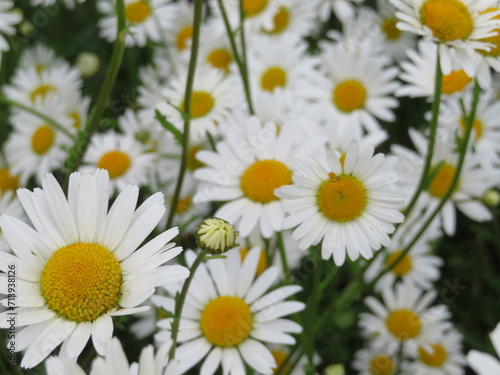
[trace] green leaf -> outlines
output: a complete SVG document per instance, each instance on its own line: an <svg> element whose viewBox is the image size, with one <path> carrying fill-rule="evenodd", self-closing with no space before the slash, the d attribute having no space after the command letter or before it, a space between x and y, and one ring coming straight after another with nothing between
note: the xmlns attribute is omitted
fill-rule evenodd
<svg viewBox="0 0 500 375"><path fill-rule="evenodd" d="M168 121L164 115L157 110L155 110L155 117L166 130L172 133L179 144L183 144L183 141L184 137L182 133L173 124Z"/></svg>

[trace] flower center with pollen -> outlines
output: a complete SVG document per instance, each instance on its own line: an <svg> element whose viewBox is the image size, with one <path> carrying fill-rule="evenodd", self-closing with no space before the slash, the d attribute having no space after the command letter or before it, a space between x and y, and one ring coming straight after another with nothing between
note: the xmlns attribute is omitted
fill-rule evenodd
<svg viewBox="0 0 500 375"><path fill-rule="evenodd" d="M233 59L231 55L227 49L215 49L208 55L207 60L209 64L218 69L222 70L227 73L229 72L229 66Z"/></svg>
<svg viewBox="0 0 500 375"><path fill-rule="evenodd" d="M412 270L412 259L410 255L406 254L391 270L396 276L401 277L405 275ZM389 255L385 263L387 266L393 264L400 256L402 252L398 250Z"/></svg>
<svg viewBox="0 0 500 375"><path fill-rule="evenodd" d="M151 9L148 3L144 1L137 1L127 5L125 11L125 16L128 21L132 23L139 23L145 21L149 17L151 13Z"/></svg>
<svg viewBox="0 0 500 375"><path fill-rule="evenodd" d="M366 100L366 89L359 81L355 80L347 80L338 84L335 88L333 92L333 101L336 106L339 109L344 112L351 112L355 110L363 108Z"/></svg>
<svg viewBox="0 0 500 375"><path fill-rule="evenodd" d="M193 27L191 26L187 26L180 30L180 31L177 35L176 42L176 46L179 51L186 49L188 45L188 40L192 39L193 31Z"/></svg>
<svg viewBox="0 0 500 375"><path fill-rule="evenodd" d="M263 90L272 92L276 87L283 87L286 85L287 75L285 70L279 67L271 67L264 72L261 78L261 86Z"/></svg>
<svg viewBox="0 0 500 375"><path fill-rule="evenodd" d="M243 0L243 8L245 12L247 17L252 17L262 12L266 7L268 3L268 0Z"/></svg>
<svg viewBox="0 0 500 375"><path fill-rule="evenodd" d="M273 373L276 373L278 369L282 366L286 359L287 359L288 355L285 351L277 349L275 350L271 350L271 353L276 363L276 367L273 367ZM292 366L291 363L287 363L283 366L282 371L284 373L288 373L292 370Z"/></svg>
<svg viewBox="0 0 500 375"><path fill-rule="evenodd" d="M442 93L450 95L457 92L461 92L472 80L465 72L464 70L458 70L456 71L452 71L447 75L443 75L442 84Z"/></svg>
<svg viewBox="0 0 500 375"><path fill-rule="evenodd" d="M267 203L279 199L274 195L274 190L282 186L291 184L292 180L291 178L292 174L290 170L281 162L274 160L262 160L254 163L244 172L241 178L241 187L246 197L253 201L261 203Z"/></svg>
<svg viewBox="0 0 500 375"><path fill-rule="evenodd" d="M397 20L392 18L388 18L383 20L381 25L381 29L385 35L387 40L393 41L398 39L401 35L401 31L396 27L397 21Z"/></svg>
<svg viewBox="0 0 500 375"><path fill-rule="evenodd" d="M98 164L98 168L105 169L107 170L111 179L118 177L124 174L129 168L131 164L130 158L127 154L123 152L118 150L114 150L107 153L103 155Z"/></svg>
<svg viewBox="0 0 500 375"><path fill-rule="evenodd" d="M43 100L49 92L56 92L58 91L56 87L51 85L40 85L34 90L32 92L30 96L31 102L34 103L38 97L41 97Z"/></svg>
<svg viewBox="0 0 500 375"><path fill-rule="evenodd" d="M366 205L367 199L366 190L361 182L352 176L346 175L336 176L330 172L330 179L323 182L318 192L317 201L319 209L324 216L336 222L346 222L354 220L361 215Z"/></svg>
<svg viewBox="0 0 500 375"><path fill-rule="evenodd" d="M445 163L440 166L438 171L434 175L429 185L428 189L430 194L437 198L441 198L445 195L451 184L454 177L455 171L454 167L446 163Z"/></svg>
<svg viewBox="0 0 500 375"><path fill-rule="evenodd" d="M224 347L228 347L237 345L244 341L249 336L252 329L253 317L249 307L242 299L230 296L221 296L210 301L205 307L201 315L200 324L201 322L201 329L206 339L215 346Z"/></svg>
<svg viewBox="0 0 500 375"><path fill-rule="evenodd" d="M420 360L427 365L433 367L441 367L446 361L447 357L447 353L444 347L440 344L433 344L432 346L433 352L431 353L424 349L425 348L420 347L418 351Z"/></svg>
<svg viewBox="0 0 500 375"><path fill-rule="evenodd" d="M0 193L6 192L6 191L10 190L14 192L19 188L19 176L12 176L10 173L9 168L4 168L0 169Z"/></svg>
<svg viewBox="0 0 500 375"><path fill-rule="evenodd" d="M455 40L466 40L473 31L473 19L467 7L460 0L426 0L423 4L420 10L420 17L422 23L431 29L433 36L441 42L447 42Z"/></svg>
<svg viewBox="0 0 500 375"><path fill-rule="evenodd" d="M96 244L88 243L76 243L61 248L55 251L45 265L41 278L41 292L51 310L55 311L63 318L78 322L93 321L117 306L121 296L120 288L122 275L120 265L114 254L104 247Z"/></svg>
<svg viewBox="0 0 500 375"><path fill-rule="evenodd" d="M480 139L483 133L483 125L481 121L476 117L473 121L472 127L474 130L474 140L477 141ZM461 118L459 121L460 131L461 129L462 134L464 134L467 127L466 126L466 122L464 118Z"/></svg>
<svg viewBox="0 0 500 375"><path fill-rule="evenodd" d="M410 310L405 309L401 309L392 311L388 316L386 320L386 325L390 333L397 339L402 341L410 339L416 337L421 332L422 324L419 318L415 313Z"/></svg>
<svg viewBox="0 0 500 375"><path fill-rule="evenodd" d="M202 117L208 114L212 109L214 105L214 100L210 94L205 92L194 92L191 94L190 111L190 117L195 118ZM183 100L180 107L184 111L185 109L185 104Z"/></svg>
<svg viewBox="0 0 500 375"><path fill-rule="evenodd" d="M392 375L394 370L394 364L391 358L387 355L383 354L380 354L373 357L370 362L369 366L371 374L376 375Z"/></svg>
<svg viewBox="0 0 500 375"><path fill-rule="evenodd" d="M34 133L32 137L32 148L35 153L39 155L43 155L50 149L53 144L55 138L55 134L52 128L47 125L43 125L37 129Z"/></svg>
<svg viewBox="0 0 500 375"><path fill-rule="evenodd" d="M272 29L268 30L264 30L265 33L272 34L278 34L283 32L287 27L289 23L290 19L290 15L286 8L282 7L280 7L278 11L274 17L274 25Z"/></svg>

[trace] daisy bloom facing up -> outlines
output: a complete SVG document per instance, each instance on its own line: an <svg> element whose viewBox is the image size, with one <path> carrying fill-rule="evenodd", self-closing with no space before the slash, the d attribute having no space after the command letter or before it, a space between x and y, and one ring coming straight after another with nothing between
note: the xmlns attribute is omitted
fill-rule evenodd
<svg viewBox="0 0 500 375"><path fill-rule="evenodd" d="M294 238L298 240L301 248L305 249L322 241L322 256L324 260L332 257L336 265L343 265L347 254L352 261L361 256L368 259L372 257L373 250L377 250L382 246L387 246L391 243L388 235L394 231L394 223L402 222L404 217L399 211L403 206L404 197L395 191L389 177L393 172L398 159L392 157L386 158L381 154L373 155L374 148L369 146L362 149L354 142L348 149L342 162L334 152L328 152L324 158L310 159L306 161L295 159L294 164L296 171L293 177L293 185L280 188L275 191L276 195L284 200L283 206L289 215L283 222L283 228L288 229L298 226L293 233Z"/></svg>
<svg viewBox="0 0 500 375"><path fill-rule="evenodd" d="M70 174L67 199L56 179L50 173L42 180L42 188L31 192L25 189L18 191L19 198L34 228L15 218L5 215L0 218L1 227L14 254L0 252L1 271L7 272L7 264L17 264L17 282L18 290L16 327L25 327L17 333L16 351L26 350L21 365L26 368L32 368L42 361L58 346L62 343L60 355L76 360L91 337L94 347L99 354L103 354L113 331L113 316L133 314L148 309L149 305L137 307L154 293L156 287L184 280L190 272L184 267L175 265L161 265L177 256L183 249L169 242L178 234L177 227L162 233L141 247L142 242L154 229L165 212L162 193L157 193L150 197L136 210L139 191L138 186L127 186L117 198L108 213L110 184L107 172L100 169L92 175ZM1 313L0 318L0 327L6 329L9 325L7 313Z"/></svg>
<svg viewBox="0 0 500 375"><path fill-rule="evenodd" d="M289 333L301 333L301 327L296 323L283 317L302 310L305 305L301 302L284 300L302 289L298 286L291 285L268 291L277 280L280 274L277 267L271 267L254 280L261 249L256 247L249 252L242 264L238 250L233 250L226 253L227 259L213 259L200 266L195 274L188 292L180 322L179 340L182 344L177 348L176 356L181 374L194 366L205 357L200 374L212 375L221 364L224 374L239 375L246 373L244 362L257 371L264 374L272 374L276 363L270 350L260 341L290 345L295 343L295 339ZM169 338L172 319L167 319L159 322L160 327L166 329L156 336L160 342ZM195 252L186 252L187 264L192 264L196 256Z"/></svg>
<svg viewBox="0 0 500 375"><path fill-rule="evenodd" d="M371 342L369 346L356 352L352 367L357 370L359 375L393 375L398 365L397 352L397 345L385 346Z"/></svg>

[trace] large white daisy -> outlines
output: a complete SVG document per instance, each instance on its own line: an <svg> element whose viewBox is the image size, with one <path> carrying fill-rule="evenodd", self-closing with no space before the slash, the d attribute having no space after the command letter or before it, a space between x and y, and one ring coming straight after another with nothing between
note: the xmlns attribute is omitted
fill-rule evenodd
<svg viewBox="0 0 500 375"><path fill-rule="evenodd" d="M221 364L225 374L237 375L244 374L244 362L262 374L272 374L276 363L270 351L261 341L291 345L296 341L290 334L302 332L298 324L283 317L302 310L305 305L300 301L285 301L288 297L300 291L301 287L293 285L283 287L270 291L271 286L278 280L279 272L278 267L271 267L254 280L259 258L260 248L253 248L241 263L239 252L233 250L227 253L227 258L211 260L199 267L190 286L180 321L179 341L183 344L177 349L175 358L179 361L179 371L185 372L206 357L201 368L201 374L212 375ZM156 337L161 340L170 338L171 318L158 323L166 331ZM187 264L192 264L196 256L193 251L186 253Z"/></svg>
<svg viewBox="0 0 500 375"><path fill-rule="evenodd" d="M74 172L70 177L67 199L55 178L50 173L42 180L42 188L31 192L25 189L19 190L18 195L34 227L33 228L15 218L5 215L0 218L0 225L15 255L0 251L2 272L6 272L9 264L17 264L17 327L24 327L17 335L17 351L26 350L21 365L27 368L34 367L43 360L59 345L63 343L61 350L65 357L77 359L91 336L97 353L103 354L106 344L112 338L113 326L112 316L132 314L149 308L138 306L154 293L157 286L184 280L188 274L188 269L177 265L161 266L179 254L183 250L168 242L179 233L175 227L159 235L141 247L139 246L155 227L165 212L162 193L157 193L149 198L136 210L139 190L137 186L129 186L124 189L108 212L110 184L107 172L99 169L94 175L82 175ZM7 313L1 313L0 318L0 327L5 328L9 325ZM6 274L2 274L4 286Z"/></svg>
<svg viewBox="0 0 500 375"><path fill-rule="evenodd" d="M394 189L389 177L393 172L398 159L392 157L386 158L381 154L373 155L374 147L361 148L354 142L347 151L343 161L333 152L329 152L324 156L306 161L295 159L294 164L296 171L293 176L293 185L281 187L275 191L276 195L284 200L283 207L289 214L283 223L283 229L296 228L293 233L301 248L305 249L322 241L322 258L327 259L333 256L334 263L338 265L343 264L347 253L351 261L361 256L371 259L373 251L390 244L389 234L394 231L394 223L403 222L403 215L399 212L404 202L404 197Z"/></svg>

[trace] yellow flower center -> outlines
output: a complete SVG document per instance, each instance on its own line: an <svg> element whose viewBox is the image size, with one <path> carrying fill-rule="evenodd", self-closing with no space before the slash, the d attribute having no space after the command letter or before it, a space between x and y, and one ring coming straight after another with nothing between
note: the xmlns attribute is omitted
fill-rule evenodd
<svg viewBox="0 0 500 375"><path fill-rule="evenodd" d="M205 307L201 315L200 324L201 322L201 329L206 339L215 346L224 347L236 346L242 342L249 336L252 329L253 317L249 307L242 299L230 296L221 296L210 301Z"/></svg>
<svg viewBox="0 0 500 375"><path fill-rule="evenodd" d="M433 344L432 347L434 351L433 353L430 353L420 346L419 351L419 356L421 361L427 365L433 367L440 367L446 362L447 358L447 352L445 348L440 344Z"/></svg>
<svg viewBox="0 0 500 375"><path fill-rule="evenodd" d="M389 331L396 339L403 341L416 337L421 332L422 324L419 318L415 313L410 310L404 309L395 310L390 313L386 320L386 324Z"/></svg>
<svg viewBox="0 0 500 375"><path fill-rule="evenodd" d="M261 86L263 90L270 91L272 92L276 87L284 87L286 83L287 78L287 74L285 70L279 67L271 67L264 72L261 78Z"/></svg>
<svg viewBox="0 0 500 375"><path fill-rule="evenodd" d="M397 27L396 28L397 20L391 18L387 18L382 21L381 28L386 37L386 39L391 40L396 40L400 37L401 33L401 32Z"/></svg>
<svg viewBox="0 0 500 375"><path fill-rule="evenodd" d="M212 109L215 103L213 97L209 93L203 92L194 92L191 94L190 111L190 117L195 118L202 117L208 114ZM180 107L184 111L185 109L185 104L183 100Z"/></svg>
<svg viewBox="0 0 500 375"><path fill-rule="evenodd" d="M267 203L279 199L274 195L274 190L282 186L291 184L292 180L291 181L292 172L281 162L274 160L262 160L254 163L244 172L241 178L241 187L246 197L253 201L261 203Z"/></svg>
<svg viewBox="0 0 500 375"><path fill-rule="evenodd" d="M200 161L196 158L196 153L201 150L202 150L202 148L197 146L193 146L188 149L188 156L187 169L191 171L195 171L195 170L204 166L205 164Z"/></svg>
<svg viewBox="0 0 500 375"><path fill-rule="evenodd" d="M15 192L19 187L19 176L12 176L10 173L9 168L4 168L0 169L0 192L5 192L9 190L13 191Z"/></svg>
<svg viewBox="0 0 500 375"><path fill-rule="evenodd" d="M465 72L464 70L459 70L457 71L452 71L447 75L443 75L442 84L442 92L445 94L451 95L451 94L462 91L472 80Z"/></svg>
<svg viewBox="0 0 500 375"><path fill-rule="evenodd" d="M394 368L394 364L391 358L387 355L383 354L380 354L373 357L370 362L369 368L372 375L389 375L393 374Z"/></svg>
<svg viewBox="0 0 500 375"><path fill-rule="evenodd" d="M256 272L257 276L261 274L267 269L268 265L267 258L265 250L261 250L260 253L259 260L257 266ZM240 249L240 253L241 261L243 262L247 255L248 255L249 249L245 247Z"/></svg>
<svg viewBox="0 0 500 375"><path fill-rule="evenodd" d="M69 114L69 117L73 120L72 127L76 129L80 129L81 125L81 119L80 115L76 112L73 112Z"/></svg>
<svg viewBox="0 0 500 375"><path fill-rule="evenodd" d="M474 140L476 141L480 139L483 133L483 129L484 129L482 122L476 117L473 121L473 125L472 126L475 132ZM466 129L466 120L462 117L459 121L459 125L462 132L462 134L464 134Z"/></svg>
<svg viewBox="0 0 500 375"><path fill-rule="evenodd" d="M131 164L130 158L127 154L123 152L118 150L114 150L107 153L102 156L98 164L98 168L105 169L107 170L111 179L118 177L122 175L127 171Z"/></svg>
<svg viewBox="0 0 500 375"><path fill-rule="evenodd" d="M207 60L209 64L218 69L222 70L227 73L229 72L229 66L233 59L231 53L226 49L215 49L208 55Z"/></svg>
<svg viewBox="0 0 500 375"><path fill-rule="evenodd" d="M323 182L318 192L317 200L319 209L323 215L331 220L338 222L347 222L355 219L362 214L367 202L367 197L366 190L361 182L352 176L346 175L336 176L331 172L329 180Z"/></svg>
<svg viewBox="0 0 500 375"><path fill-rule="evenodd" d="M191 205L191 196L187 196L183 198L181 198L179 199L177 204L176 211L175 209L176 214L183 214L187 212L190 209Z"/></svg>
<svg viewBox="0 0 500 375"><path fill-rule="evenodd" d="M273 373L276 373L278 369L284 362L287 357L287 353L282 350L271 350L271 354L272 354L275 360L277 366L273 368ZM291 369L291 365L292 364L288 363L283 367L282 373L289 373Z"/></svg>
<svg viewBox="0 0 500 375"><path fill-rule="evenodd" d="M284 7L280 7L278 11L274 17L274 24L273 29L272 29L268 31L264 30L265 33L272 34L278 34L284 31L287 27L289 23L290 19L290 15L286 8Z"/></svg>
<svg viewBox="0 0 500 375"><path fill-rule="evenodd" d="M34 103L38 97L41 97L43 100L49 92L56 92L58 91L56 87L51 85L40 85L42 86L38 86L35 90L33 90L30 96L32 104L33 103Z"/></svg>
<svg viewBox="0 0 500 375"><path fill-rule="evenodd" d="M338 84L335 88L333 92L333 102L341 111L346 112L351 112L358 109L363 108L366 100L366 90L362 83L357 80L347 80Z"/></svg>
<svg viewBox="0 0 500 375"><path fill-rule="evenodd" d="M41 292L51 310L55 311L63 318L78 322L93 321L110 310L117 307L121 296L120 288L122 275L120 265L112 252L100 245L89 243L76 243L61 248L54 252L43 268L41 279Z"/></svg>
<svg viewBox="0 0 500 375"><path fill-rule="evenodd" d="M398 263L398 264L391 269L391 272L395 274L396 276L401 277L405 275L412 270L412 259L410 255L406 254ZM398 250L389 255L386 261L385 265L390 265L399 258L402 252Z"/></svg>
<svg viewBox="0 0 500 375"><path fill-rule="evenodd" d="M43 125L37 129L34 133L32 137L32 148L35 153L39 155L43 155L50 149L53 144L55 137L55 133L51 127L47 125Z"/></svg>
<svg viewBox="0 0 500 375"><path fill-rule="evenodd" d="M489 51L483 50L476 50L480 53L486 56L496 57L500 56L500 28L498 28L494 30L497 34L497 35L482 39L480 41L492 44L493 46ZM490 8L480 13L482 14L499 10L498 8ZM496 15L493 19L500 19L500 15Z"/></svg>
<svg viewBox="0 0 500 375"><path fill-rule="evenodd" d="M435 174L432 179L429 185L429 191L431 195L438 198L442 198L446 193L450 186L454 176L455 172L455 168L447 163L441 165L439 169Z"/></svg>
<svg viewBox="0 0 500 375"><path fill-rule="evenodd" d="M176 41L176 46L178 50L183 50L187 48L187 40L192 39L193 31L193 27L191 26L187 26L180 30L180 31L177 36Z"/></svg>
<svg viewBox="0 0 500 375"><path fill-rule="evenodd" d="M146 1L137 1L127 5L125 11L125 16L128 21L132 23L139 23L145 21L149 17L151 13L151 9L149 5Z"/></svg>
<svg viewBox="0 0 500 375"><path fill-rule="evenodd" d="M269 0L243 0L243 8L247 17L252 17L260 13L267 7L268 1Z"/></svg>
<svg viewBox="0 0 500 375"><path fill-rule="evenodd" d="M455 40L466 40L473 31L473 19L467 7L460 0L426 0L423 4L420 10L420 14L421 22L430 28L434 37L440 40L440 42L447 42Z"/></svg>

